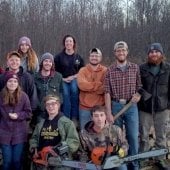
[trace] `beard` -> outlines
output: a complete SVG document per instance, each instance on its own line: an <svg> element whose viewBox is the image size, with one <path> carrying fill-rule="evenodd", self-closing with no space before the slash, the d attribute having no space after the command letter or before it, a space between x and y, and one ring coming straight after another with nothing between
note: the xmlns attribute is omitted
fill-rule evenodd
<svg viewBox="0 0 170 170"><path fill-rule="evenodd" d="M127 58L127 56L116 56L116 61L117 59L118 63L122 64L126 62Z"/></svg>
<svg viewBox="0 0 170 170"><path fill-rule="evenodd" d="M162 56L159 57L158 56L156 60L155 61L152 57L148 57L148 63L154 65L158 65L163 61L164 57Z"/></svg>
<svg viewBox="0 0 170 170"><path fill-rule="evenodd" d="M117 59L118 62L122 64L125 63L126 60L121 60Z"/></svg>

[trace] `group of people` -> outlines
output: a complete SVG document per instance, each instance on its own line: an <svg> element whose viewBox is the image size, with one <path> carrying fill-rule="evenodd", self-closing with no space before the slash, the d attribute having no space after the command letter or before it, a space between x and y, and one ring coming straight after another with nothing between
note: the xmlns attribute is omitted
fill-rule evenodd
<svg viewBox="0 0 170 170"><path fill-rule="evenodd" d="M170 65L165 59L163 49L160 43L154 43L149 46L147 52L147 62L139 66L128 60L128 54L129 50L126 42L122 41L116 42L113 48L113 53L115 57L115 62L108 67L101 64L103 55L100 49L96 48L92 48L89 53L89 62L85 65L82 57L76 51L76 39L71 35L66 35L63 39L63 50L54 57L51 53L46 52L39 59L32 47L31 40L26 36L19 38L18 50L9 52L6 59L7 63L5 70L1 70L0 81L0 142L3 159L3 170L19 169L26 168L22 164L22 157L25 145L29 140L29 150L34 158L39 158L38 152L47 146L56 146L62 142L66 142L69 148L70 155L69 156L72 160L72 155L79 150L81 154L80 158L85 157L87 161L91 160L96 153L95 148L100 147L105 148L105 153L108 147L112 147L112 153L122 157L129 155L134 155L140 152L149 151L149 134L151 126L154 126L156 138L155 145L156 148L166 147L166 127L169 122L170 92ZM137 160L126 165L124 164L117 168L119 170L139 170L139 164ZM132 103L128 110L115 120L114 116L130 101ZM30 125L33 130L30 140L28 138L28 131ZM95 163L96 164L101 163L104 156ZM78 133L76 128L78 125L80 129Z"/></svg>

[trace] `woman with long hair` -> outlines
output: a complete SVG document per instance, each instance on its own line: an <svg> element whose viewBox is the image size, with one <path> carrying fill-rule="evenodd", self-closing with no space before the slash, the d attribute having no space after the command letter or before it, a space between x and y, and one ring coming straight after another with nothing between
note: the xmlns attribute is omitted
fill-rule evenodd
<svg viewBox="0 0 170 170"><path fill-rule="evenodd" d="M74 121L78 120L79 108L79 93L77 83L77 74L80 68L84 66L84 62L82 58L79 54L76 53L76 42L75 38L71 35L66 35L63 39L63 50L57 55L56 56L54 62L55 60L55 69L62 74L63 78L63 103L62 110L65 115Z"/></svg>
<svg viewBox="0 0 170 170"><path fill-rule="evenodd" d="M35 51L33 49L31 44L31 40L28 37L24 36L19 39L18 47L18 51L22 57L21 59L22 63L21 61L21 66L23 67L24 71L27 71L32 74L36 72L38 72L39 68L39 65L38 58Z"/></svg>
<svg viewBox="0 0 170 170"><path fill-rule="evenodd" d="M18 81L18 75L10 71L9 71L5 73L5 86L2 90L0 94L0 141L2 152L3 160L3 164L2 169L5 170L21 170L22 165L21 165L24 146L24 144L27 140L28 129L27 126L27 120L31 118L31 108L29 99L25 92L22 91L20 87Z"/></svg>

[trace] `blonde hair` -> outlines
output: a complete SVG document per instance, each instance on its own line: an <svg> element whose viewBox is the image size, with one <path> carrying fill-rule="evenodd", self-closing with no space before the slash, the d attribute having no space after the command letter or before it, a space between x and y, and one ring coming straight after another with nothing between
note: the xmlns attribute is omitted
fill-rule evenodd
<svg viewBox="0 0 170 170"><path fill-rule="evenodd" d="M28 63L27 68L28 66L28 71L32 71L36 70L36 66L37 64L38 58L35 51L31 48L33 47L29 47L27 54L28 59ZM23 53L19 47L18 51L22 56L23 54Z"/></svg>

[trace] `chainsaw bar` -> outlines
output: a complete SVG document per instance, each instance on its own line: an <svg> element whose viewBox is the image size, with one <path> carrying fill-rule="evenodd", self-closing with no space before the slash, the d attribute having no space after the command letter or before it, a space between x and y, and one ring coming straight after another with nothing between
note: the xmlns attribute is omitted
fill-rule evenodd
<svg viewBox="0 0 170 170"><path fill-rule="evenodd" d="M122 158L117 157L119 156L113 156L106 158L106 159L103 165L103 169L108 169L121 166L122 164L136 160L150 158L150 157L154 157L158 156L165 155L168 153L168 149L156 149L158 150L154 150L146 152L140 153L135 155L129 156Z"/></svg>
<svg viewBox="0 0 170 170"><path fill-rule="evenodd" d="M102 170L101 166L93 164L94 163L85 163L77 161L63 160L62 163L63 166L72 167L73 168L77 168L83 170L87 170L85 169L92 170Z"/></svg>

